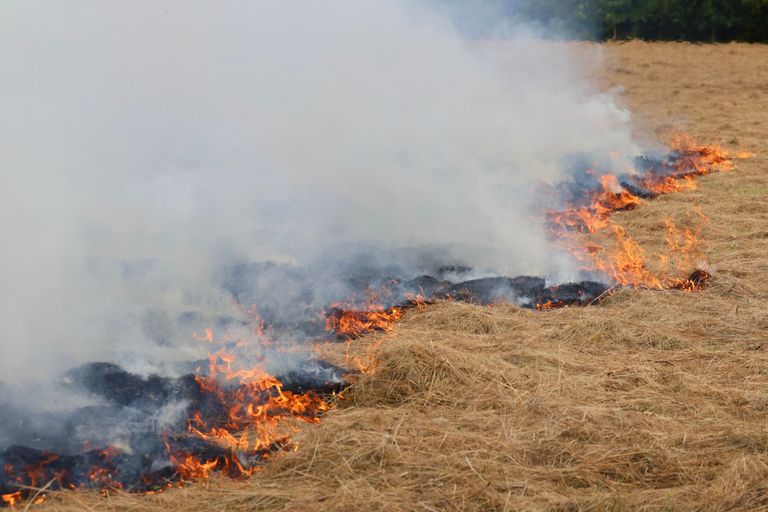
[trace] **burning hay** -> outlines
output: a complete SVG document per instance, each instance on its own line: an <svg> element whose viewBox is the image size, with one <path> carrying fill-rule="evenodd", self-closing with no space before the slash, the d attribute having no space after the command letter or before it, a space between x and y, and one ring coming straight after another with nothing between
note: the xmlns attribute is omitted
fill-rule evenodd
<svg viewBox="0 0 768 512"><path fill-rule="evenodd" d="M605 274L619 285L657 289L673 288L692 291L707 283L710 277L706 271L698 269L688 277L678 277L670 273L670 269L684 269L703 262L704 258L699 249L699 229L678 228L670 218L665 219L667 252L655 255L657 269L651 269L650 260L636 241L631 238L624 228L611 220L612 213L636 209L643 203L643 198L652 198L665 194L696 189L695 178L715 172L732 171L734 165L728 154L717 146L698 146L687 136L677 133L671 144L672 152L667 160L659 161L639 160L639 173L618 178L611 174L598 175L594 169L584 170L586 181L599 184L593 188L570 190L566 209L548 212L549 221L555 234L567 244L570 252L588 267ZM573 233L599 235L610 240L605 246L595 243L584 243L583 238ZM697 209L699 220L704 223L710 220ZM736 157L745 158L750 154L740 152Z"/></svg>
<svg viewBox="0 0 768 512"><path fill-rule="evenodd" d="M419 141L423 152L409 153L413 135L437 132L420 123L403 144L383 144L385 150L337 159L320 144L279 149L249 163L279 163L296 182L310 181L309 216L277 215L272 224L245 224L239 229L280 244L336 196L356 204L352 213L380 212L390 195L358 188L361 195L333 195L357 178L355 173L314 181L296 163L306 152L347 170L369 161L377 179L390 168L438 169L450 181L437 201L409 211L404 222L426 218L416 233L434 243L467 226L480 229L488 213L510 213L463 242L498 241L518 270L493 271L494 258L477 257L477 267L448 252L427 258L394 252L357 253L330 266L327 259L294 258L314 242L310 236L279 257L217 258L229 250L194 237L179 245L198 248L222 266L209 276L214 293L172 288L204 266L204 256L177 273L171 256L164 265L144 256L175 247L167 243L128 249L115 275L98 243L87 272L123 286L129 303L142 305L116 317L119 338L151 341L151 352L137 362L127 357L82 360L63 375L46 379L64 403L55 408L38 399L25 402L19 389L0 381L4 414L0 422L0 496L5 504L57 509L151 509L444 510L675 508L684 502L694 508L766 509L766 421L764 335L765 212L759 200L729 201L744 179L761 195L766 181L757 170L760 156L732 174L738 153L677 137L666 151L644 157L607 155L612 144L635 151L626 118L612 101L596 95L591 109L580 109L580 95L559 97L557 81L544 97L558 100L556 110L582 122L600 136L563 138L563 154L549 154L550 138L540 147L499 151L473 136L505 126L509 115L493 116L499 104L522 105L539 94L536 85L516 88L513 103L498 87L501 77L469 66L475 79L456 90L491 100L476 103L469 129ZM518 212L510 212L507 193L522 176L500 179L498 167L518 168L532 162L546 174L562 163L557 157L581 151L600 160L591 165L569 162L566 177L554 172L538 189L545 206L534 228L518 225ZM470 59L449 37L421 47L446 48L451 70ZM520 112L527 130L554 127L541 112ZM260 182L268 192L244 200L278 208L294 191L270 203L273 183ZM146 309L136 289L148 284L164 293ZM384 241L405 239L385 221L375 231ZM467 183L481 183L478 202L462 202ZM111 227L94 223L85 230L87 239L98 240ZM211 191L237 203L236 186ZM449 213L451 229L432 236ZM193 339L196 349L177 341L178 332ZM312 139L322 130L310 130L295 140ZM469 144L446 151L455 137ZM160 229L146 239L162 239L170 232ZM704 141L721 138L696 128ZM412 28L395 15L394 28ZM457 102L450 94L441 101L446 108ZM547 236L528 236L545 224ZM341 238L326 242L345 252ZM396 176L378 188L405 182ZM321 234L330 215L314 225ZM354 233L359 224L347 221L343 227ZM93 311L74 308L88 320ZM202 149L195 162L209 158ZM220 291L230 302L222 308Z"/></svg>
<svg viewBox="0 0 768 512"><path fill-rule="evenodd" d="M15 444L0 453L4 474L0 484L3 501L12 505L27 495L23 489L37 489L45 482L55 489L98 488L145 492L162 490L179 481L207 478L215 471L233 477L252 476L259 464L276 452L292 448L291 436L296 430L296 422L317 423L330 408L329 397L342 389L342 369L328 364L282 377L269 375L259 366L245 368L235 355L248 343L225 336L223 349L210 354L207 368L174 380L153 375L145 379L108 363L89 364L67 374L68 385L79 387L106 400L119 417L152 417L167 407L183 407L184 424L170 422L159 429L154 425L146 429L132 427L128 450L114 445L86 447L72 455ZM696 290L710 281L710 274L696 269L687 279L656 275L647 266L641 250L611 218L613 213L639 207L643 202L639 195L661 194L694 188L692 177L734 168L726 153L716 147L700 147L687 140L675 144L668 159L656 163L642 174L625 177L633 185L621 186L613 175L601 175L595 188L564 189L576 199L564 210L547 214L554 233L570 244L570 250L589 263L585 270L598 270L617 285L640 288ZM316 341L354 339L374 331L391 331L407 310L440 300L452 300L484 305L513 304L540 310L592 303L610 290L603 284L588 281L548 286L544 279L530 277L473 279L457 283L427 275L408 281L391 277L374 289L367 280L365 300L331 304L324 313L323 328L303 326L305 333L323 332ZM382 405L398 405L422 394L429 405L455 404L463 392L446 390L451 386L474 387L478 380L491 382L504 373L502 366L486 363L480 377L469 356L444 348L435 353L434 347L420 345L397 351L398 361L378 361L374 377L363 380L347 397L357 404L368 390L385 390L380 399L363 398L370 405L383 398ZM667 242L677 268L689 266L699 244L694 234L666 220ZM598 234L612 233L617 237L611 247L583 246L574 232ZM82 430L109 409L97 408L70 422L69 429ZM254 332L261 343L273 343L266 335L281 332L255 315ZM213 329L207 328L200 341L215 342ZM362 371L371 372L370 365L358 365ZM443 390L444 395L432 393L433 388Z"/></svg>

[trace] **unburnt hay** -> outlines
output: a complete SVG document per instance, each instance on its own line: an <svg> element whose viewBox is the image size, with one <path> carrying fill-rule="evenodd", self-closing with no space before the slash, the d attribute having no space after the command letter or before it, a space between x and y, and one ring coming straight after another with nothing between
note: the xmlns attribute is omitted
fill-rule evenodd
<svg viewBox="0 0 768 512"><path fill-rule="evenodd" d="M663 217L684 221L692 204L711 218L701 236L717 275L707 290L695 293L623 290L596 306L535 312L512 306L485 307L446 302L409 312L391 333L378 333L350 343L349 351L374 364L318 426L304 427L296 437L299 450L274 457L254 478L240 482L217 479L147 497L116 493L105 498L93 493L67 493L50 498L39 510L313 510L768 510L768 233L767 110L763 96L752 97L749 92L768 82L768 48L741 45L707 46L633 43L607 46L612 60L605 86L622 84L631 107L650 128L686 116L690 131L703 139L752 148L758 154L731 173L703 177L697 190L659 198L634 211L617 214L616 219L645 246L663 243ZM325 348L329 357L345 360L339 345ZM716 74L710 62L719 62Z"/></svg>

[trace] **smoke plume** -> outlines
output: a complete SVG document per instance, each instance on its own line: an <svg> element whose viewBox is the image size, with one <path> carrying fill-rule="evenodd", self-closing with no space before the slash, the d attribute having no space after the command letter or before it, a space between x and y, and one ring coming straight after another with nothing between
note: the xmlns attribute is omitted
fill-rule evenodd
<svg viewBox="0 0 768 512"><path fill-rule="evenodd" d="M296 314L294 298L310 289L317 303L344 295L343 277L354 267L391 268L413 276L441 265L466 265L480 274L538 275L556 279L572 271L565 258L552 248L539 221L531 216L535 183L567 180L568 163L576 159L606 160L619 153L628 159L610 162L621 171L637 151L630 135L629 114L593 85L584 71L592 68L564 46L545 42L521 26L509 31L505 40L491 43L465 39L449 18L429 5L411 1L347 0L312 2L139 0L123 3L77 0L70 2L6 2L0 9L0 50L2 113L0 120L3 248L0 257L2 279L0 381L47 380L85 361L117 361L135 371L173 373L175 364L204 357L206 347L191 336L203 326L239 315L231 297L234 286L279 318ZM255 264L263 270L255 279L237 273Z"/></svg>

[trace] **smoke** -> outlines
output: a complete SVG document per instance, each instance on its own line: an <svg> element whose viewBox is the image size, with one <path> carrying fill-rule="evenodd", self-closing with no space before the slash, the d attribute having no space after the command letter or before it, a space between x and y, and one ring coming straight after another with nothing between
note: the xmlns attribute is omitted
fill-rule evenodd
<svg viewBox="0 0 768 512"><path fill-rule="evenodd" d="M531 192L537 180L552 183L567 178L567 162L574 158L607 159L618 152L628 158L611 164L621 170L637 150L631 138L628 114L592 85L586 73L594 65L518 26L504 41L489 43L467 40L443 14L421 2L364 0L323 2L144 0L122 3L80 0L55 3L5 2L0 10L0 95L1 223L4 240L0 261L2 279L0 381L47 379L88 360L115 360L138 371L170 371L174 363L203 357L207 347L190 336L201 325L239 314L221 277L244 263L282 262L254 285L275 309L291 310L292 298L312 287L320 301L340 292L344 265L362 261L378 269L393 264L412 274L438 264L463 264L486 274L561 276L573 271L547 241L546 231L531 215Z"/></svg>

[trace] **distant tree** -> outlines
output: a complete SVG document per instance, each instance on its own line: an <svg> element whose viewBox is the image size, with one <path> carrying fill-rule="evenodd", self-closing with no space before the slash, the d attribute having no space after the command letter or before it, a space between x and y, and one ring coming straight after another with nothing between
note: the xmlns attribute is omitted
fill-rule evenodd
<svg viewBox="0 0 768 512"><path fill-rule="evenodd" d="M724 41L739 40L755 42L768 42L768 0L500 0L507 3L505 12L514 17L522 17L552 33L578 38L597 39L618 39L639 38L653 40Z"/></svg>
<svg viewBox="0 0 768 512"><path fill-rule="evenodd" d="M768 0L741 0L740 5L739 33L732 38L754 41L768 42Z"/></svg>
<svg viewBox="0 0 768 512"><path fill-rule="evenodd" d="M628 25L633 17L633 4L632 0L605 0L600 3L598 9L602 22L602 29L603 37L609 37L613 39L618 39L620 27Z"/></svg>

